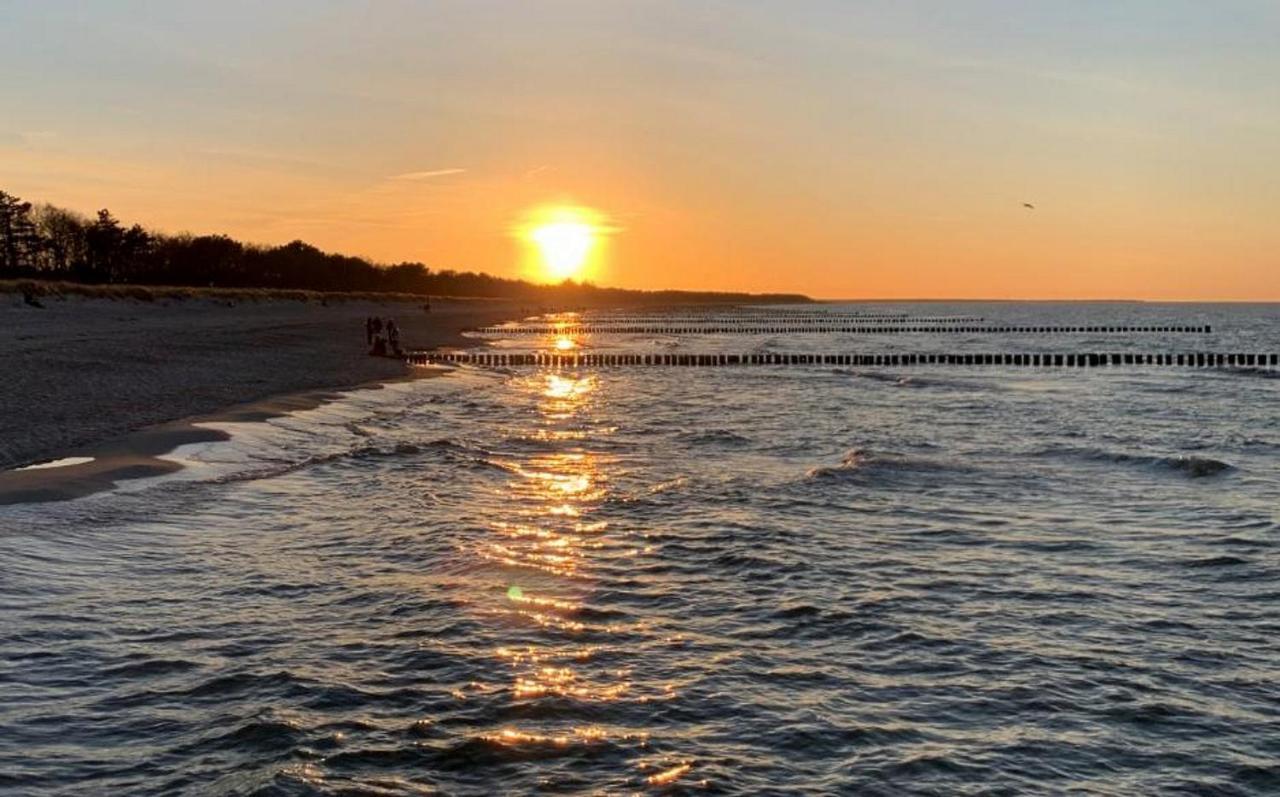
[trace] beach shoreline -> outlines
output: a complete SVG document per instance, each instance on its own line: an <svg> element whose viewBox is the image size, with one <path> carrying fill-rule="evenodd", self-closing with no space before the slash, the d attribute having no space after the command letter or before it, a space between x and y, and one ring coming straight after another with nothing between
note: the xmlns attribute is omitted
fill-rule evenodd
<svg viewBox="0 0 1280 797"><path fill-rule="evenodd" d="M406 348L467 347L480 343L462 335L468 329L517 317L529 311L513 302L435 299L428 313L418 303L357 301L317 303L276 300L232 303L195 300L149 303L124 300L70 298L47 302L42 309L23 306L21 297L0 296L0 371L7 375L0 383L0 503L69 498L108 487L118 479L161 474L178 466L157 457L184 443L221 439L218 432L196 426L199 422L260 420L316 406L352 390L430 374L394 358L368 357L363 324L367 316L395 317ZM69 456L92 456L93 462L57 468L26 470L20 468Z"/></svg>
<svg viewBox="0 0 1280 797"><path fill-rule="evenodd" d="M380 389L395 382L441 377L450 369L437 367L410 367L404 375L351 386L282 394L231 406L209 413L149 426L95 443L75 451L75 459L89 460L56 467L58 460L51 460L55 467L25 466L0 472L0 504L37 503L71 500L113 488L122 481L155 477L179 471L183 466L166 457L184 445L230 440L232 435L215 427L229 423L256 423L316 408L341 399L355 391Z"/></svg>

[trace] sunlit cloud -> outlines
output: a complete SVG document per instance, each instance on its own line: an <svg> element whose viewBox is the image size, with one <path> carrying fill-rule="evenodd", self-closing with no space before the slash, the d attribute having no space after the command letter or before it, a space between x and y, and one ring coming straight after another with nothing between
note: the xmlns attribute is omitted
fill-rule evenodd
<svg viewBox="0 0 1280 797"><path fill-rule="evenodd" d="M465 173L467 169L461 168L448 168L442 169L424 171L410 172L392 176L387 179L393 180L411 181L426 180L446 176Z"/></svg>

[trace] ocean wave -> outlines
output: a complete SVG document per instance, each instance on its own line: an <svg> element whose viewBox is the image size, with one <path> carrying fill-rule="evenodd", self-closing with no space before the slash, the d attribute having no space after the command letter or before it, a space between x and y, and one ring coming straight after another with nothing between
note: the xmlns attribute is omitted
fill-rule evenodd
<svg viewBox="0 0 1280 797"><path fill-rule="evenodd" d="M1229 375L1249 378L1274 379L1280 379L1280 371L1269 368L1246 367L1230 369L1224 372Z"/></svg>
<svg viewBox="0 0 1280 797"><path fill-rule="evenodd" d="M343 425L351 433L361 437L372 437L375 433L355 422L350 422Z"/></svg>
<svg viewBox="0 0 1280 797"><path fill-rule="evenodd" d="M812 467L805 473L804 482L848 482L871 483L879 481L890 481L899 477L927 476L931 478L950 472L961 473L974 471L972 466L959 462L930 457L909 456L897 453L854 449L847 452L837 465Z"/></svg>
<svg viewBox="0 0 1280 797"><path fill-rule="evenodd" d="M643 744L643 734L623 734L618 738L603 734L589 734L564 731L553 733L530 733L504 728L477 735L434 752L432 764L444 769L470 769L480 765L516 762L539 761L569 757L591 756L595 758L619 756L631 752L634 747Z"/></svg>
<svg viewBox="0 0 1280 797"><path fill-rule="evenodd" d="M1194 569L1241 566L1249 564L1249 560L1241 557L1228 555L1221 555L1190 560L1184 562L1184 566Z"/></svg>
<svg viewBox="0 0 1280 797"><path fill-rule="evenodd" d="M363 460L386 459L435 453L445 459L467 465L482 467L487 464L492 464L505 470L505 466L489 461L487 451L454 439L440 438L421 442L401 441L390 443L364 443L342 450L313 454L294 460L285 457L259 460L242 470L218 475L207 481L214 484L229 484L273 478L308 469L346 460Z"/></svg>
<svg viewBox="0 0 1280 797"><path fill-rule="evenodd" d="M627 491L621 489L607 497L605 502L609 504L624 505L641 501L670 492L678 491L689 483L689 478L681 476L649 485L640 489Z"/></svg>
<svg viewBox="0 0 1280 797"><path fill-rule="evenodd" d="M1255 449L1260 448L1274 450L1280 449L1280 442L1254 437L1244 437L1238 440L1238 445L1244 448Z"/></svg>
<svg viewBox="0 0 1280 797"><path fill-rule="evenodd" d="M191 752L199 752L205 754L215 750L230 750L241 751L257 756L262 756L268 753L286 752L294 749L303 742L306 736L304 729L296 722L265 718L256 718L243 723L220 735L200 740L198 744L191 745ZM179 752L188 752L180 748Z"/></svg>
<svg viewBox="0 0 1280 797"><path fill-rule="evenodd" d="M99 672L99 677L103 679L140 679L185 672L199 668L200 664L194 661L184 659L154 658L149 657L139 660L129 661L106 667Z"/></svg>
<svg viewBox="0 0 1280 797"><path fill-rule="evenodd" d="M1181 474L1189 478L1201 478L1221 475L1236 470L1235 466L1218 459L1193 455L1164 455L1127 453L1092 447L1050 447L1035 453L1034 456L1055 459L1071 459L1088 462L1116 464Z"/></svg>
<svg viewBox="0 0 1280 797"><path fill-rule="evenodd" d="M710 429L696 432L682 432L676 435L676 439L694 446L731 447L739 447L751 444L750 439L727 429Z"/></svg>
<svg viewBox="0 0 1280 797"><path fill-rule="evenodd" d="M995 382L979 383L975 380L951 379L940 377L890 371L838 368L833 369L833 373L852 376L861 379L893 385L898 387L918 389L936 388L947 390L971 390L977 388L984 390L1005 390Z"/></svg>

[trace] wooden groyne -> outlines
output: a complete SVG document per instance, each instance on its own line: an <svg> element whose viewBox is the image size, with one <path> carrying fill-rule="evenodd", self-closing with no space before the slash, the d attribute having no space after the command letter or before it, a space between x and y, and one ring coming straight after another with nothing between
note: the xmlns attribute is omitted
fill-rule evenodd
<svg viewBox="0 0 1280 797"><path fill-rule="evenodd" d="M1135 326L1009 326L904 324L848 325L722 325L696 326L595 323L579 323L558 325L532 324L481 327L477 331L484 334L519 335L646 334L674 335L685 334L813 334L834 333L872 335L899 334L1083 334L1106 335L1137 334L1211 334L1211 325Z"/></svg>
<svg viewBox="0 0 1280 797"><path fill-rule="evenodd" d="M450 352L411 352L404 357L411 364L464 364L485 367L508 367L529 366L559 368L604 367L650 367L789 366L802 365L881 367L947 366L977 367L1085 368L1128 366L1190 368L1257 368L1274 369L1280 366L1280 355L1273 353L1231 353L1209 352L1157 353L1150 352L1084 353L808 353L661 353L653 354L598 352L523 352L513 353L454 351Z"/></svg>
<svg viewBox="0 0 1280 797"><path fill-rule="evenodd" d="M708 314L650 315L594 313L587 317L577 317L562 319L557 323L585 324L639 323L643 324L722 323L728 324L749 323L758 325L804 323L842 324L847 323L910 323L925 324L929 323L950 324L984 323L986 319L979 316L927 316L840 314L831 313L803 315L745 314ZM548 325L558 322L551 317L533 322Z"/></svg>

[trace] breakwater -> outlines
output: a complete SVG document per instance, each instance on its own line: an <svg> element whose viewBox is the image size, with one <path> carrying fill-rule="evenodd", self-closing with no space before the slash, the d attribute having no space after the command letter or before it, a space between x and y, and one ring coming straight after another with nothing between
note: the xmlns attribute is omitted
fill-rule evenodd
<svg viewBox="0 0 1280 797"><path fill-rule="evenodd" d="M480 327L477 331L483 334L518 335L645 334L674 335L689 334L851 334L875 335L898 334L1025 334L1029 335L1068 334L1115 335L1132 334L1208 334L1212 332L1212 325L1136 326L1053 326L1031 325L1019 326L926 324L914 323L870 324L783 324L755 325L749 324L719 325L618 324L610 323L542 324Z"/></svg>
<svg viewBox="0 0 1280 797"><path fill-rule="evenodd" d="M490 367L540 366L544 367L781 366L811 365L887 367L927 366L1073 368L1131 366L1189 368L1276 368L1280 365L1278 353L1169 352L973 353L835 353L661 353L653 354L598 352L522 352L422 351L405 354L406 362L417 365L440 364L465 364Z"/></svg>

